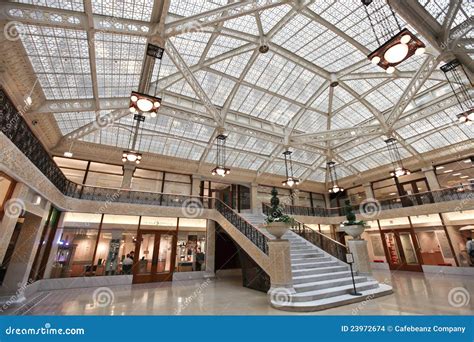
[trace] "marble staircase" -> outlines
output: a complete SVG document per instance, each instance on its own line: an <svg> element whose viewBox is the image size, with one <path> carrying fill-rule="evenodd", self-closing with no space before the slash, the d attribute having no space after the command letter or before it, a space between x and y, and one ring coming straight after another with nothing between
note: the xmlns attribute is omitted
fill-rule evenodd
<svg viewBox="0 0 474 342"><path fill-rule="evenodd" d="M290 242L293 287L294 291L284 288L271 290L269 294L272 306L278 309L290 311L316 311L366 300L392 293L392 288L385 284L381 284L369 276L355 274L354 278L357 290L362 296L352 296L353 288L352 278L349 265L327 253L323 250L312 244L292 231L289 231L282 237ZM241 214L244 218L267 235L273 238L264 227L264 216L260 214Z"/></svg>

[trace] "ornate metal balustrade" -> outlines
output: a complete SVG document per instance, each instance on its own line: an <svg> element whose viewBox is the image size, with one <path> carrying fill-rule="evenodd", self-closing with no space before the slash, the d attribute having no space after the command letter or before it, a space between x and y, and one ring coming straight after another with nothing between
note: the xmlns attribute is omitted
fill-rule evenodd
<svg viewBox="0 0 474 342"><path fill-rule="evenodd" d="M221 201L216 199L215 205L215 209L220 213L234 226L251 241L255 245L266 254L268 254L268 238L263 234L255 227L238 214L231 208Z"/></svg>
<svg viewBox="0 0 474 342"><path fill-rule="evenodd" d="M310 228L302 223L297 221L295 225L291 230L308 241L335 257L344 262L347 262L346 257L347 251L347 247L337 241L332 239L321 233Z"/></svg>

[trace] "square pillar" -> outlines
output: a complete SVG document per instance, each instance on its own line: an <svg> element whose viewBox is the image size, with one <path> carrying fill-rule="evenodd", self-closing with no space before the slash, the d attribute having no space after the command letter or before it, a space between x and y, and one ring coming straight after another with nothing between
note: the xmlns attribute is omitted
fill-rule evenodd
<svg viewBox="0 0 474 342"><path fill-rule="evenodd" d="M192 175L191 196L199 196L200 194L200 188L201 180L201 176L196 175Z"/></svg>
<svg viewBox="0 0 474 342"><path fill-rule="evenodd" d="M215 221L211 220L207 220L207 224L206 245L206 251L205 270L209 275L214 276L215 272L215 225Z"/></svg>
<svg viewBox="0 0 474 342"><path fill-rule="evenodd" d="M370 263L370 259L368 251L368 242L365 240L354 240L352 239L348 241L349 250L353 255L354 260L353 267L353 272L362 275L371 275L372 273Z"/></svg>
<svg viewBox="0 0 474 342"><path fill-rule="evenodd" d="M291 293L295 292L293 285L291 261L290 246L289 240L279 239L274 240L269 240L268 244L270 263L270 275L271 286L269 293L276 289L288 289Z"/></svg>
<svg viewBox="0 0 474 342"><path fill-rule="evenodd" d="M422 168L422 172L424 173L425 177L430 188L430 190L439 190L440 188L440 186L435 172L433 167L431 165L430 167L424 168Z"/></svg>
<svg viewBox="0 0 474 342"><path fill-rule="evenodd" d="M258 184L254 183L252 183L250 188L251 190L250 196L251 202L251 208L253 213L257 214L262 213L262 203L260 199L258 197Z"/></svg>
<svg viewBox="0 0 474 342"><path fill-rule="evenodd" d="M367 199L373 199L375 198L373 190L371 183L364 183L363 186Z"/></svg>
<svg viewBox="0 0 474 342"><path fill-rule="evenodd" d="M47 215L42 217L29 213L25 213L25 219L21 227L20 233L12 256L10 260L6 275L2 287L3 291L15 293L19 288L21 293L26 287L26 285L30 283L29 275L41 240L42 231L47 219ZM20 302L23 298L19 298Z"/></svg>
<svg viewBox="0 0 474 342"><path fill-rule="evenodd" d="M28 199L29 189L25 184L21 183L17 183L11 197L7 202L5 206L5 210L4 215L0 224L0 264L2 263L9 244L16 225L19 218L25 210Z"/></svg>
<svg viewBox="0 0 474 342"><path fill-rule="evenodd" d="M132 184L133 174L136 168L135 164L131 164L127 163L123 165L123 176L121 188L128 189L130 189Z"/></svg>

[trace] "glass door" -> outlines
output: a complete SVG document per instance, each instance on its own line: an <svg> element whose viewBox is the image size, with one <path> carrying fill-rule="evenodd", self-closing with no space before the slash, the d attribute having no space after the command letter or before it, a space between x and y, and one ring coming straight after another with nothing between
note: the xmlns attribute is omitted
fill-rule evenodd
<svg viewBox="0 0 474 342"><path fill-rule="evenodd" d="M170 281L173 273L176 250L176 232L165 232L144 230L139 232L136 243L133 271L133 283L141 283L163 281Z"/></svg>
<svg viewBox="0 0 474 342"><path fill-rule="evenodd" d="M390 269L396 270L417 271L422 272L421 262L418 254L420 250L418 243L413 231L410 229L399 229L382 233L387 249L388 254L387 259L389 263Z"/></svg>

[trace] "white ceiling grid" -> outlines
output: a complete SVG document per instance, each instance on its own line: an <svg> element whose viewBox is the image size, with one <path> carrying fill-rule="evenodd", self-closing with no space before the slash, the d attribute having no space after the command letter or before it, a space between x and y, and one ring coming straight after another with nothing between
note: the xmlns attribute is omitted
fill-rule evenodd
<svg viewBox="0 0 474 342"><path fill-rule="evenodd" d="M169 38L186 64L190 67L227 53L228 58L193 69L194 76L217 110L229 101L229 109L242 117L256 118L268 127L295 128L294 134L321 132L327 130L329 106L332 102L330 121L331 130L378 124L367 103L381 113L389 113L410 84L411 78L390 78L378 67L370 64L360 46L372 51L378 45L360 1L317 0L294 15L269 39L277 48L260 55L247 67L254 50L230 52L253 41L258 44L260 38L259 21L265 35L294 9L289 2L249 15L245 15L224 21L222 28L217 27L212 40L209 31L185 32ZM90 62L95 63L99 98L125 98L138 87L147 39L146 33L131 35L96 31L94 41L89 41L86 30L43 26L28 24L21 39L47 100L93 99L93 86ZM146 118L139 146L141 151L174 157L213 163L215 159L215 147L205 153L206 147L214 132L214 127L159 114L158 118ZM404 126L398 126L397 133L419 153L474 139L472 131L455 123L456 108L450 108L416 121L407 121ZM390 163L383 138L379 136L369 140L359 138L335 140L332 146L338 146L338 157L342 163L337 174L342 177ZM258 135L254 137L231 131L227 140L227 166L257 171L278 149L278 144ZM150 0L92 0L92 10L95 15L115 17L118 24L121 19L149 23L155 2ZM308 180L324 182L325 155L313 144L308 143L293 147L294 176L309 175ZM132 116L128 115L113 126L94 131L81 140L127 149L133 123ZM168 23L228 5L228 0L195 1L191 0L170 0ZM61 133L65 135L95 120L97 113L92 111L68 112L54 114ZM18 0L13 2L31 4L69 11L84 12L83 0ZM312 97L327 80L322 75L339 72L353 65L361 66L343 76L344 87L336 87L331 98L329 88L324 89L316 99ZM169 93L183 98L200 99L185 79L179 77L165 89L164 100ZM450 1L418 0L441 25L446 17ZM165 52L161 68L160 79L181 73ZM396 68L413 74L424 62L424 56L414 56ZM454 25L458 25L474 14L470 1L464 1L454 20ZM283 156L279 154L264 172L285 175ZM442 85L445 81L427 80L419 92L427 92ZM88 44L94 44L95 60L91 61ZM343 36L324 25L325 21L342 31ZM354 79L350 76L367 73L378 75ZM411 153L401 148L402 157L411 157ZM357 43L353 45L346 37L354 39ZM111 111L99 111L100 117ZM152 81L156 80L156 67Z"/></svg>

